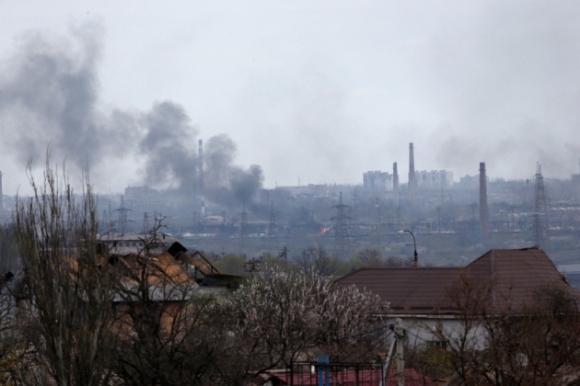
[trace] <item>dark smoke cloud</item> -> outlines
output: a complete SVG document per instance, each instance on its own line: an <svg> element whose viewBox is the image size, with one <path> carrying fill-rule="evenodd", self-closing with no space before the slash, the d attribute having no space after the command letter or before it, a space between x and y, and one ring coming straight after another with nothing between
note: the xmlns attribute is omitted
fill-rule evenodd
<svg viewBox="0 0 580 386"><path fill-rule="evenodd" d="M261 167L257 165L252 165L246 170L233 164L236 152L236 145L230 138L223 134L210 138L207 142L205 153L205 174L206 192L214 192L216 197L220 197L221 203L232 202L239 204L247 204L251 202L257 192L262 186L264 177Z"/></svg>
<svg viewBox="0 0 580 386"><path fill-rule="evenodd" d="M205 158L205 163L204 167L205 173L204 175L206 188L208 190L214 190L220 188L227 187L229 183L229 169L233 162L237 149L236 144L225 133L211 138L206 142L204 154Z"/></svg>
<svg viewBox="0 0 580 386"><path fill-rule="evenodd" d="M99 25L88 24L71 31L74 39L70 41L52 40L38 34L30 34L22 39L18 53L5 63L0 74L0 112L4 126L3 133L9 131L10 149L22 161L26 161L29 157L43 154L49 141L56 155L66 155L74 164L84 166L95 163L98 157L106 148L100 133L106 130L104 119L96 108L98 96L98 80L96 74L96 66L100 58L101 48Z"/></svg>
<svg viewBox="0 0 580 386"><path fill-rule="evenodd" d="M231 186L234 196L238 202L245 203L249 202L257 191L261 188L263 181L263 175L261 167L257 165L252 165L246 170L235 167L231 169L231 181L230 179Z"/></svg>
<svg viewBox="0 0 580 386"><path fill-rule="evenodd" d="M102 29L99 23L89 23L72 29L70 39L51 38L38 34L29 34L22 38L17 53L4 62L0 72L0 128L6 152L23 165L31 158L42 159L49 143L55 160L65 159L75 167L97 169L105 163L114 163L126 158L134 158L142 162L142 183L153 187L178 189L190 198L195 187L198 162L196 137L198 133L183 107L171 101L155 102L149 112L115 110L104 112L99 104L99 85L97 69L102 49ZM246 170L234 165L236 145L227 135L220 135L207 140L205 181L209 192L220 190L223 198L239 203L250 201L262 184L263 176L261 168L255 165Z"/></svg>
<svg viewBox="0 0 580 386"><path fill-rule="evenodd" d="M196 142L197 130L191 125L190 120L183 107L171 102L161 102L154 105L150 112L143 115L142 123L147 132L141 141L139 148L145 158L145 183L152 186L170 186L192 191L196 179L197 157L194 151Z"/></svg>

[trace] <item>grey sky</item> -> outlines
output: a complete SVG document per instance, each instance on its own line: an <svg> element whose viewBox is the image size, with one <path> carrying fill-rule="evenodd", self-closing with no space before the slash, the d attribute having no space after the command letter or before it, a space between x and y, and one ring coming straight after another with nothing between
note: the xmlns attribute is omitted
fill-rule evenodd
<svg viewBox="0 0 580 386"><path fill-rule="evenodd" d="M147 115L157 104L168 100L182 107L189 116L191 130L204 139L226 132L238 146L236 162L245 168L257 163L264 170L265 186L305 183L360 183L364 170L390 170L393 161L398 161L401 180L406 182L408 142L415 142L416 169L446 169L454 171L455 178L477 172L479 161L487 161L489 177L526 178L533 174L536 161L541 162L546 177L565 177L578 172L580 110L580 4L576 1L340 1L82 1L1 1L0 61L8 68L32 32L69 52L79 49L79 55L95 54L94 65L86 64L89 76L82 83L90 85L82 111L92 117L76 146L82 148L99 137L118 142L114 145L98 144L109 151L97 154L108 161L89 160L93 180L100 191L121 191L126 185L144 182L147 162L135 137L140 129L130 129L122 117ZM5 172L5 193L11 194L25 182L24 169L26 154L14 150L15 144L4 139L0 159L0 169ZM11 132L29 118L11 115L0 120L3 137L22 140ZM25 147L35 153L47 140L37 130L35 146ZM196 141L192 138L183 140L196 152ZM85 47L92 38L98 47L93 50ZM78 30L91 36L78 40ZM66 159L83 158L82 151ZM125 129L128 135L112 135ZM40 160L44 154L29 154ZM34 106L43 101L35 97Z"/></svg>

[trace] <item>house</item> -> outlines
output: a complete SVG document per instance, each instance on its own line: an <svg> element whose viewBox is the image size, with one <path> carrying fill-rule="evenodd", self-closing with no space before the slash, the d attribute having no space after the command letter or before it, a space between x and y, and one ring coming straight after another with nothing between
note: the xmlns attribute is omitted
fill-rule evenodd
<svg viewBox="0 0 580 386"><path fill-rule="evenodd" d="M150 307L149 312L156 315L161 331L170 331L180 322L176 317L184 317L184 324L187 317L187 311L192 311L195 307L188 303L196 294L222 292L238 286L242 277L221 274L201 252L197 251L191 255L187 254L187 249L178 242L174 242L167 251L156 255L150 254L135 253L124 255L111 255L108 261L109 271L115 276L116 290L114 298L114 304L117 314L121 316L120 322L125 324L124 329L131 328L134 321L130 318L140 317L146 307Z"/></svg>
<svg viewBox="0 0 580 386"><path fill-rule="evenodd" d="M116 234L103 234L98 237L99 241L106 245L111 254L118 254L120 255L132 253L142 253L146 252L151 253L162 253L171 245L178 240L176 237L163 233L159 233L155 234L126 234L122 235Z"/></svg>
<svg viewBox="0 0 580 386"><path fill-rule="evenodd" d="M538 247L521 249L495 249L489 251L464 267L377 268L363 268L337 280L336 285L355 285L379 295L383 301L389 305L389 312L381 317L387 325L393 324L396 318L401 318L407 332L408 343L412 345L429 344L441 344L433 332L441 326L447 330L460 329L459 315L462 311L452 295L462 283L469 282L484 291L489 312L499 312L508 308L515 310L533 300L534 293L543 286L561 286L571 293L575 292L544 251Z"/></svg>

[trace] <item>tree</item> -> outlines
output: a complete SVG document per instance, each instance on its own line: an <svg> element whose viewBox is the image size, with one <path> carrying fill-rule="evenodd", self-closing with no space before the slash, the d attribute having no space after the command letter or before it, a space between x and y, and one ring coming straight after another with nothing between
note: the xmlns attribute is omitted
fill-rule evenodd
<svg viewBox="0 0 580 386"><path fill-rule="evenodd" d="M334 275L336 273L339 261L338 257L336 256L329 255L322 245L314 246L316 245L310 245L301 251L301 255L296 258L296 263L304 272L313 271L321 275L328 276Z"/></svg>
<svg viewBox="0 0 580 386"><path fill-rule="evenodd" d="M22 269L22 264L19 256L14 237L14 228L11 223L7 225L0 225L0 272L4 273L10 270L13 274Z"/></svg>
<svg viewBox="0 0 580 386"><path fill-rule="evenodd" d="M457 376L466 385L569 385L576 367L580 362L580 315L577 302L578 298L568 287L551 285L538 287L533 297L534 301L524 304L516 304L509 302L502 308L493 307L492 298L493 294L489 287L476 284L464 276L459 285L450 292L454 307L459 310L459 325L455 328L444 328L441 324L436 333L441 341L446 343L448 353L447 357Z"/></svg>
<svg viewBox="0 0 580 386"><path fill-rule="evenodd" d="M28 172L33 194L29 199L18 197L16 211L14 217L16 241L28 280L30 305L23 323L28 330L32 350L27 350L23 354L21 371L14 375L16 382L26 384L42 384L51 383L64 386L74 385L83 386L108 384L111 376L111 362L113 357L114 337L109 331L113 317L112 307L113 289L110 278L100 256L97 229L96 202L88 180L83 179L84 189L78 201L66 176L66 169L60 177L50 163L50 152L47 152L46 168L43 181L39 186L35 181L29 164Z"/></svg>
<svg viewBox="0 0 580 386"><path fill-rule="evenodd" d="M265 269L224 299L223 314L234 318L228 323L231 333L230 338L224 342L229 348L225 351L231 354L230 363L236 363L238 373L229 377L241 379L251 377L270 369L289 365L298 359L308 357L315 348L332 356L334 360L347 360L352 361L366 357L372 353L378 343L375 323L373 317L380 312L380 299L376 296L353 287L333 287L330 279L313 271L288 273L276 267Z"/></svg>

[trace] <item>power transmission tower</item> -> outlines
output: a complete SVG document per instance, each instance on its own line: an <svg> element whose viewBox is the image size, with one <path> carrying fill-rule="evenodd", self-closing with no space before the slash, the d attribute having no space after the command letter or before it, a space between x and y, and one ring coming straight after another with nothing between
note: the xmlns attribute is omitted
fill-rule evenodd
<svg viewBox="0 0 580 386"><path fill-rule="evenodd" d="M142 228L142 232L143 234L147 234L149 233L151 229L149 221L148 213L146 212L144 212L143 223Z"/></svg>
<svg viewBox="0 0 580 386"><path fill-rule="evenodd" d="M335 247L335 251L340 258L346 258L350 248L349 229L350 227L349 222L351 219L351 217L346 215L346 210L351 207L343 204L342 193L340 191L339 199L339 203L333 207L337 210L337 215L331 219L335 223L334 227Z"/></svg>
<svg viewBox="0 0 580 386"><path fill-rule="evenodd" d="M540 164L538 162L535 176L534 199L534 205L533 212L531 216L532 224L532 241L535 246L540 246L547 240L548 234L548 225L547 210L546 193Z"/></svg>
<svg viewBox="0 0 580 386"><path fill-rule="evenodd" d="M120 235L124 235L127 228L128 222L127 213L132 210L125 207L124 204L124 200L123 196L121 196L121 200L120 207L116 209L115 208L115 212L118 212L118 228Z"/></svg>

